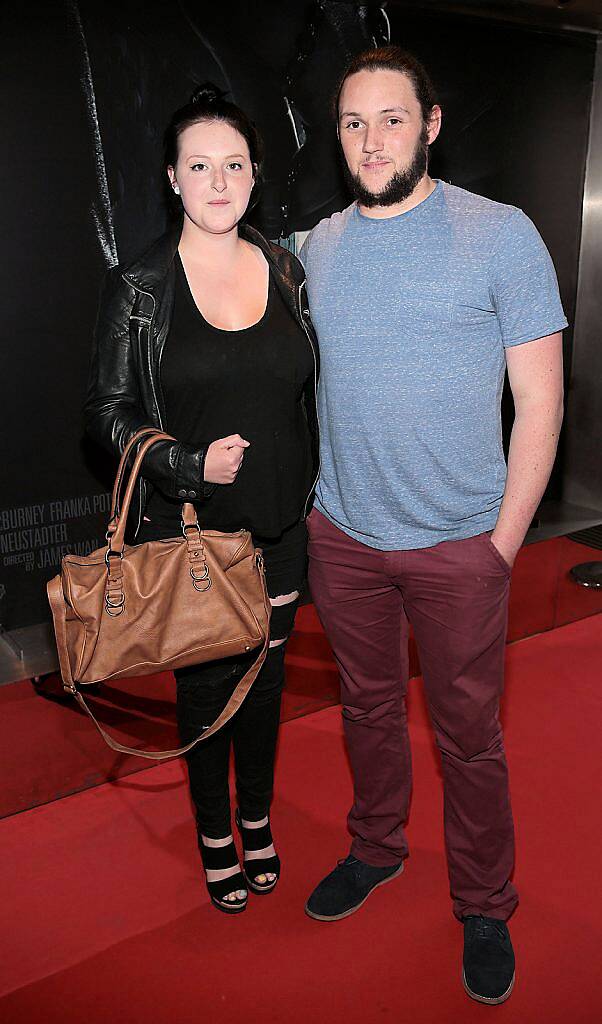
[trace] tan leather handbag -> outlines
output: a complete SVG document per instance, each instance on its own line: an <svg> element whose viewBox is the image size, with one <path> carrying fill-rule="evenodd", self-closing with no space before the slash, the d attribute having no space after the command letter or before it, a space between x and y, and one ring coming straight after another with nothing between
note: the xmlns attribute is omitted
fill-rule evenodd
<svg viewBox="0 0 602 1024"><path fill-rule="evenodd" d="M106 546L86 556L66 555L62 560L61 573L47 584L64 688L74 696L92 719L105 740L115 750L159 761L182 754L220 729L239 708L265 660L269 641L270 604L267 594L261 552L255 549L248 530L229 533L200 529L193 504L182 504L182 536L127 546L124 539L126 520L144 457L153 444L174 438L153 428L143 428L132 438L123 453L116 476ZM143 751L121 745L104 730L86 703L79 688L118 677L139 676L234 656L260 647L256 661L240 681L223 711L213 724L186 746L170 751ZM120 505L128 460L136 445L140 444L129 475L123 501Z"/></svg>

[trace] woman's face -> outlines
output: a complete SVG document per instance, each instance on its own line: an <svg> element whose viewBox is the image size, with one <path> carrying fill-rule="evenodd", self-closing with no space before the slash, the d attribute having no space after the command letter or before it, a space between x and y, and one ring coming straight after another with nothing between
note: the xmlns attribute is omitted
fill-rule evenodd
<svg viewBox="0 0 602 1024"><path fill-rule="evenodd" d="M190 126L183 131L179 138L178 160L175 167L167 167L171 185L179 188L185 215L199 228L213 234L227 233L235 227L245 212L254 182L254 168L251 162L247 141L231 126L223 121L203 121Z"/></svg>

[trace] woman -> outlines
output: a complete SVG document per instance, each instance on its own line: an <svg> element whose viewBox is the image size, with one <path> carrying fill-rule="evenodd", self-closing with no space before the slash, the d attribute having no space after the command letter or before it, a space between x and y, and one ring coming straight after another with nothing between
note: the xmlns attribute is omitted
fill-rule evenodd
<svg viewBox="0 0 602 1024"><path fill-rule="evenodd" d="M316 405L317 349L305 302L302 266L289 252L268 242L242 221L257 194L260 171L260 140L250 120L210 84L197 89L189 103L175 113L165 135L166 169L171 189L182 207L176 230L165 235L129 267L111 270L101 302L86 410L88 431L118 455L134 432L144 425L160 426L178 440L156 445L146 458L135 528L138 541L166 538L180 533L182 500L194 501L201 527L229 531L248 528L263 554L272 610L269 653L248 697L230 724L188 754L189 779L208 891L215 906L227 913L239 913L246 908L248 887L259 894L273 891L281 871L269 823L286 640L292 628L306 563L306 517L317 475L318 449ZM182 743L187 743L216 718L256 653L177 671L177 714ZM231 746L235 756L238 808L236 815L244 852L242 872L232 835L227 771Z"/></svg>

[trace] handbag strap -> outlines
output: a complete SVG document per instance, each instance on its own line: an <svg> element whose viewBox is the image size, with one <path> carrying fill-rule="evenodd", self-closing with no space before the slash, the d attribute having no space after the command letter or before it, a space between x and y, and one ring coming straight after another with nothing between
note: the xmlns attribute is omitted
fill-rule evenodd
<svg viewBox="0 0 602 1024"><path fill-rule="evenodd" d="M111 511L108 527L108 534L111 539L115 535L120 534L121 539L119 550L123 548L125 527L136 482L144 459L149 449L156 444L163 441L174 441L172 436L155 428L143 428L130 439L122 454L117 471L113 490ZM133 463L128 478L126 471L127 462L135 445L142 441ZM127 476L127 484L124 497L120 508L120 496ZM148 435L147 440L142 440Z"/></svg>
<svg viewBox="0 0 602 1024"><path fill-rule="evenodd" d="M59 658L59 665L64 687L74 693L74 684L67 652L68 646L66 624L64 613L65 599L61 576L60 574L47 582L47 590L57 641L56 646Z"/></svg>
<svg viewBox="0 0 602 1024"><path fill-rule="evenodd" d="M154 445L166 440L174 440L171 436L162 432L156 432L141 443L130 471L119 515L108 526L109 555L119 555L123 550L125 542L125 532L127 519L137 480L142 464L147 453ZM125 480L126 474L121 474L121 463L117 473Z"/></svg>
<svg viewBox="0 0 602 1024"><path fill-rule="evenodd" d="M71 685L66 686L89 716L105 741L115 751L126 754L131 754L159 762L187 753L199 743L213 735L232 718L243 702L264 663L269 648L269 627L268 625L264 642L256 660L237 685L224 708L214 723L188 744L176 749L164 751L145 751L127 746L118 742L106 731L97 719L80 692L72 681L70 672L63 678L65 683L71 679ZM267 623L269 623L270 607L262 564L259 565ZM53 580L48 586L58 586L57 599L64 601L59 580ZM66 642L66 635L62 638Z"/></svg>
<svg viewBox="0 0 602 1024"><path fill-rule="evenodd" d="M110 518L110 523L119 513L119 503L120 493L127 463L134 448L143 437L153 434L163 433L159 428L152 426L145 426L136 431L127 443L122 453L115 479L112 495Z"/></svg>

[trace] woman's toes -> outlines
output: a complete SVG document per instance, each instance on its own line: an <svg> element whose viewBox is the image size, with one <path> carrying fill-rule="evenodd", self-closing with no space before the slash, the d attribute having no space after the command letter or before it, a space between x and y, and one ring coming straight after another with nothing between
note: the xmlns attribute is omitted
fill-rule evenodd
<svg viewBox="0 0 602 1024"><path fill-rule="evenodd" d="M225 901L230 903L238 901L243 900L247 897L247 890L239 890L227 894L224 898Z"/></svg>
<svg viewBox="0 0 602 1024"><path fill-rule="evenodd" d="M254 880L257 885L262 886L273 883L276 879L277 876L271 872L266 873L262 873L256 876Z"/></svg>

